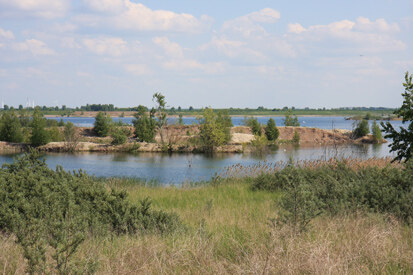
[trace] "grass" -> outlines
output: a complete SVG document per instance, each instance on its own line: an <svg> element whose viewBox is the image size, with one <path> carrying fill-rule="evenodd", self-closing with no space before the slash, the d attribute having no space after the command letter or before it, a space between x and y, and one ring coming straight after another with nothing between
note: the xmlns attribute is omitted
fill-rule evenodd
<svg viewBox="0 0 413 275"><path fill-rule="evenodd" d="M108 186L128 191L132 203L149 196L152 200L154 208L175 212L181 217L186 227L180 231L169 235L153 235L145 234L132 236L128 235L103 238L90 238L83 243L76 256L78 263L96 262L98 274L345 274L408 274L413 272L413 228L387 215L361 213L343 214L335 217L321 216L312 221L309 230L296 236L288 226L280 227L272 221L277 215L278 210L276 204L281 194L264 191L251 191L251 177L244 177L239 179L229 178L219 180L217 184L207 183L191 186L175 187L171 186L163 187L153 183L146 183L137 179L110 179L105 182ZM14 244L13 237L2 234L0 238L0 270L5 274L20 274L24 272L24 261L19 247ZM375 165L381 161L370 161Z"/></svg>

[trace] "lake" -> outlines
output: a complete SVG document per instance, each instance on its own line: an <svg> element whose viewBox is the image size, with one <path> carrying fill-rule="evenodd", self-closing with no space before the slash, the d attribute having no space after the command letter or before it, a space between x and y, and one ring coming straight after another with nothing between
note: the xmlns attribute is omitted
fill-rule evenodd
<svg viewBox="0 0 413 275"><path fill-rule="evenodd" d="M227 167L237 164L244 166L252 166L263 162L270 163L281 161L287 162L291 159L296 161L301 160L325 160L334 157L340 158L345 157L360 158L365 159L375 157L395 156L390 154L387 144L375 145L347 145L335 147L331 146L315 147L295 146L289 145L281 146L265 154L215 154L211 156L203 154L187 154L139 153L134 154L122 153L78 153L74 154L62 153L51 153L45 155L48 166L54 169L57 165L61 165L65 170L76 170L81 169L92 175L100 177L128 177L141 178L149 180L154 180L163 184L177 184L185 182L208 180L216 173L218 173ZM10 163L16 155L0 155L0 163Z"/></svg>
<svg viewBox="0 0 413 275"><path fill-rule="evenodd" d="M353 129L354 120L345 120L345 117L341 116L328 116L318 117L298 117L301 126L308 127L314 127L322 129L345 129L349 130ZM79 127L93 127L95 119L86 117L49 117L48 119L58 120L59 122L61 118L65 122L70 121ZM198 122L196 117L183 117L183 123L186 125L190 125ZM234 126L243 125L244 117L232 117L232 121ZM114 121L121 121L128 124L132 124L133 118L128 117L126 118L113 118ZM283 121L284 117L272 117L275 121L277 126L284 126ZM262 124L266 124L270 117L257 117L258 121ZM392 125L399 127L403 123L400 121L391 121ZM167 123L172 124L176 123L177 118L169 118ZM370 120L370 125L372 122Z"/></svg>

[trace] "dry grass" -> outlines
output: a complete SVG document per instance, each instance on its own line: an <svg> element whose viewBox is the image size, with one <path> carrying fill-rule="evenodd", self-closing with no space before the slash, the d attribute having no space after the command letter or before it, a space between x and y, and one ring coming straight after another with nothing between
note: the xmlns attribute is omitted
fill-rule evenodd
<svg viewBox="0 0 413 275"><path fill-rule="evenodd" d="M301 235L294 235L287 226L280 228L269 221L277 215L277 209L274 202L280 195L261 191L254 192L250 189L247 180L230 180L226 184L215 186L208 185L194 188L148 187L118 183L110 183L128 191L133 202L148 196L152 198L154 207L178 213L186 225L186 229L171 235L146 235L111 237L100 239L93 238L86 240L76 255L78 260L98 262L98 274L338 274L394 274L399 273L408 274L413 272L413 229L389 217L382 215L368 215L360 213L335 217L322 216L313 221L309 230ZM22 274L24 269L24 262L20 251L11 238L3 235L0 239L0 269L5 274Z"/></svg>

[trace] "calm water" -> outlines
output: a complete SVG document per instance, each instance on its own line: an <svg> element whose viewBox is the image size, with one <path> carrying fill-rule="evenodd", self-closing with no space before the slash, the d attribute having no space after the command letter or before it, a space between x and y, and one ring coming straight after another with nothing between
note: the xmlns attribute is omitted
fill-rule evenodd
<svg viewBox="0 0 413 275"><path fill-rule="evenodd" d="M353 129L353 125L354 121L350 120L345 120L343 116L330 116L326 117L298 117L301 126L310 127L314 127L324 129L345 129L349 130ZM80 118L72 117L66 118L56 117L52 117L48 119L58 120L63 119L64 122L70 121L77 126L82 127L92 127L94 123L95 119L93 118ZM184 124L189 125L195 123L199 123L195 117L184 117L183 120ZM233 125L236 126L243 125L244 117L232 117ZM118 121L120 120L125 123L132 124L133 118L113 118L114 121ZM282 126L284 125L283 121L284 117L272 117L275 121L277 126ZM266 124L270 117L257 117L258 121L262 124ZM401 121L391 121L392 125L396 127L402 125ZM175 118L169 118L169 123L174 124L177 119Z"/></svg>
<svg viewBox="0 0 413 275"><path fill-rule="evenodd" d="M310 160L327 159L333 157L356 157L366 159L366 158L390 156L387 144L381 145L351 145L341 146L337 148L331 147L303 147L285 146L263 155L251 154L217 154L213 156L209 156L202 154L175 154L145 153L134 154L118 153L79 153L75 154L57 153L49 154L45 155L48 166L54 169L57 165L61 165L66 170L76 170L81 169L86 171L90 174L100 177L132 177L156 180L161 183L168 184L176 184L186 182L206 180L210 179L216 172L220 172L224 168L236 164L240 164L244 166L249 166L264 162L288 161L291 157L295 160ZM14 155L0 155L0 163L12 162Z"/></svg>

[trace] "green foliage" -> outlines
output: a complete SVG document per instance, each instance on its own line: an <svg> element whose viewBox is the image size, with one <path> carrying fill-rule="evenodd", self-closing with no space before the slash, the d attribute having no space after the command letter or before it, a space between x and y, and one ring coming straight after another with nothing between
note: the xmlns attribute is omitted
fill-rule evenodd
<svg viewBox="0 0 413 275"><path fill-rule="evenodd" d="M44 161L39 160L36 152L19 158L12 164L5 164L0 170L0 231L16 235L16 242L22 247L27 263L27 272L31 274L36 273L44 273L48 270L53 269L59 274L80 273L90 273L94 267L86 265L84 270L78 270L80 264L71 259L81 243L89 236L104 236L111 233L116 234L153 232L168 233L180 226L180 222L177 216L160 211L152 211L149 199L145 199L138 205L129 204L126 193L107 188L104 184L95 181L82 171L70 173L64 171L60 166L55 170L49 169ZM50 251L54 262L50 262L46 256L46 251Z"/></svg>
<svg viewBox="0 0 413 275"><path fill-rule="evenodd" d="M30 126L32 130L32 134L30 140L31 145L35 147L47 144L49 141L49 134L47 130L45 129L47 122L46 120L41 113L39 109L36 109L33 114L32 121Z"/></svg>
<svg viewBox="0 0 413 275"><path fill-rule="evenodd" d="M97 136L101 137L105 137L108 136L109 133L113 123L112 119L109 115L105 115L103 112L99 112L95 118L94 127L93 129Z"/></svg>
<svg viewBox="0 0 413 275"><path fill-rule="evenodd" d="M47 131L47 134L49 138L49 141L58 142L63 140L62 134L60 132L57 126L52 126L54 127L50 127Z"/></svg>
<svg viewBox="0 0 413 275"><path fill-rule="evenodd" d="M165 107L166 107L166 103L165 96L164 96L160 93L156 93L153 95L153 99L157 104L158 105L155 112L156 119L155 124L158 130L161 140L161 142L164 146L164 140L163 131L163 127L167 125L167 113Z"/></svg>
<svg viewBox="0 0 413 275"><path fill-rule="evenodd" d="M293 116L292 111L293 110L289 109L287 114L286 115L284 119L284 125L287 126L299 127L300 125L299 121L298 120L297 116Z"/></svg>
<svg viewBox="0 0 413 275"><path fill-rule="evenodd" d="M125 144L130 134L131 134L128 128L117 126L119 127L116 127L111 130L112 144L112 145L116 145Z"/></svg>
<svg viewBox="0 0 413 275"><path fill-rule="evenodd" d="M291 165L281 170L271 174L263 174L255 178L252 186L253 190L281 191L283 195L280 204L282 208L280 215L281 220L286 223L291 223L300 230L304 228L312 218L321 213L333 215L360 209L370 212L385 213L390 214L408 223L413 222L413 163L407 163L404 168L384 167L386 168L369 167L356 170L349 168L344 162L339 164L315 168L305 168L295 167Z"/></svg>
<svg viewBox="0 0 413 275"><path fill-rule="evenodd" d="M179 114L178 120L177 124L180 125L184 125L183 119L183 115L181 114Z"/></svg>
<svg viewBox="0 0 413 275"><path fill-rule="evenodd" d="M294 132L293 139L292 138L293 143L298 144L300 143L300 137L299 133L295 130Z"/></svg>
<svg viewBox="0 0 413 275"><path fill-rule="evenodd" d="M206 151L213 151L214 147L223 145L229 141L231 137L230 132L232 124L231 118L226 114L222 112L215 113L212 108L205 108L203 112L203 116L198 119L200 123L200 137L201 143Z"/></svg>
<svg viewBox="0 0 413 275"><path fill-rule="evenodd" d="M19 118L18 118L14 112L15 111L9 111L5 112L2 112L0 120L0 141L14 142L18 143L23 141L23 135L21 126Z"/></svg>
<svg viewBox="0 0 413 275"><path fill-rule="evenodd" d="M393 140L390 146L390 152L396 152L397 154L394 160L399 162L403 160L407 161L412 158L413 152L413 88L412 75L409 76L409 72L406 72L405 77L405 83L403 83L405 90L403 94L403 105L393 113L402 118L403 123L410 122L407 128L403 127L400 127L400 131L395 130L392 125L388 121L385 125L382 121L381 126L383 127L383 131L386 133L384 137L389 138Z"/></svg>
<svg viewBox="0 0 413 275"><path fill-rule="evenodd" d="M58 123L58 127L62 127L66 125L65 124L63 120L64 119L60 119L60 121Z"/></svg>
<svg viewBox="0 0 413 275"><path fill-rule="evenodd" d="M151 142L154 140L155 132L156 121L155 121L153 112L150 112L150 115L148 116L143 108L141 108L138 112L134 114L135 119L133 120L133 124L135 128L135 134L138 140L138 141L147 142Z"/></svg>
<svg viewBox="0 0 413 275"><path fill-rule="evenodd" d="M363 119L363 120L358 121L354 129L353 130L352 134L353 138L359 138L365 136L370 132L369 129L368 121Z"/></svg>
<svg viewBox="0 0 413 275"><path fill-rule="evenodd" d="M373 137L375 143L377 143L381 142L382 138L382 135L380 127L374 119L371 129L371 130Z"/></svg>
<svg viewBox="0 0 413 275"><path fill-rule="evenodd" d="M266 129L265 127L265 132L266 136L269 141L275 141L279 136L279 131L277 127L276 126L274 119L270 118L267 122Z"/></svg>
<svg viewBox="0 0 413 275"><path fill-rule="evenodd" d="M262 134L262 127L260 123L258 122L257 118L251 117L252 118L248 118L244 123L251 128L252 133L257 136L261 136Z"/></svg>

